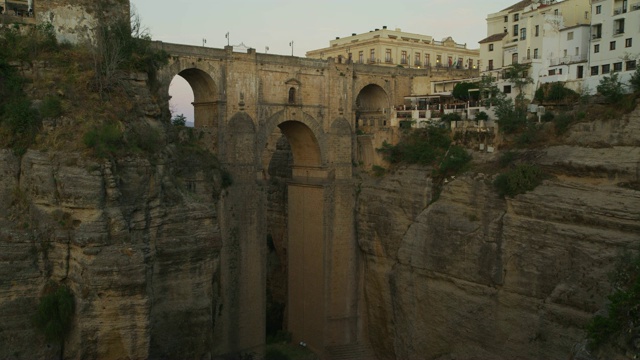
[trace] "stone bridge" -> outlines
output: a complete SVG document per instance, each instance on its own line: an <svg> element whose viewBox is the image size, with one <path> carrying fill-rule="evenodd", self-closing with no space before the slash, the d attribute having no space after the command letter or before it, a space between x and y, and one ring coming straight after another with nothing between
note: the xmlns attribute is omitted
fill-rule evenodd
<svg viewBox="0 0 640 360"><path fill-rule="evenodd" d="M402 103L405 95L428 93L432 78L451 78L451 73L435 74L425 70L338 63L332 59L320 60L257 53L252 48L246 53L235 53L230 46L218 49L155 42L156 46L170 53L170 63L158 74L166 94L172 78L179 75L189 83L194 94L195 126L204 132L210 145L233 178L233 184L221 200L219 219L224 241L221 264L223 279L221 319L214 328L218 354L257 348L265 342L267 220L269 165L279 139L284 135L290 144L293 160L287 193L288 219L286 242L288 292L285 317L287 330L291 332L295 342L303 341L320 353L333 346L361 343L366 340L362 310L361 271L354 216L356 192L352 169L361 159L373 159L375 144L392 138L396 132L389 122L392 106ZM375 130L359 137L364 127Z"/></svg>

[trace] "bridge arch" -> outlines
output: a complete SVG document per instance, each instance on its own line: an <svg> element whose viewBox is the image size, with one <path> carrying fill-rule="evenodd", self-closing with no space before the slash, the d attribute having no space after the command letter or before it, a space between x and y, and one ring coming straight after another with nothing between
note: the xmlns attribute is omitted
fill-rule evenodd
<svg viewBox="0 0 640 360"><path fill-rule="evenodd" d="M326 135L322 129L322 126L309 114L302 112L298 113L290 110L283 110L273 115L267 119L259 133L258 144L258 149L262 152L261 156L263 169L267 169L277 142L282 135L286 137L292 149L294 162L293 165L300 167L321 167L327 164L327 159L329 155L326 149Z"/></svg>
<svg viewBox="0 0 640 360"><path fill-rule="evenodd" d="M382 111L390 107L389 98L387 93L384 88L379 85L375 84L368 84L361 89L358 94L356 98L356 110L363 111Z"/></svg>
<svg viewBox="0 0 640 360"><path fill-rule="evenodd" d="M194 108L194 117L195 127L202 128L208 128L217 127L218 109L217 103L218 97L216 84L211 76L207 72L194 67L181 70L174 75L180 76L187 82L193 91L194 99L192 104Z"/></svg>

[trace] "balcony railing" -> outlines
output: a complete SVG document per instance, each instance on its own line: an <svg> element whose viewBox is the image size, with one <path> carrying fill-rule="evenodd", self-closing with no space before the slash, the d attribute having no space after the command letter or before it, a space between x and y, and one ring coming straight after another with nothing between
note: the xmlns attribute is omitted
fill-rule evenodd
<svg viewBox="0 0 640 360"><path fill-rule="evenodd" d="M550 62L550 66L554 66L564 64L574 63L579 62L583 62L587 60L587 56L585 55L578 55L574 56L570 56L558 58L551 59Z"/></svg>
<svg viewBox="0 0 640 360"><path fill-rule="evenodd" d="M640 10L640 3L635 3L637 4L632 4L630 8L631 10L629 11L633 11Z"/></svg>

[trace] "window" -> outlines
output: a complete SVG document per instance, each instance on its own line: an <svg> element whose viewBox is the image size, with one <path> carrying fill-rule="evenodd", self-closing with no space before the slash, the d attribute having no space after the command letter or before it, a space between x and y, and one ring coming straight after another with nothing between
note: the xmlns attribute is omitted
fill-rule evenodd
<svg viewBox="0 0 640 360"><path fill-rule="evenodd" d="M591 69L591 75L593 76L598 75L598 68L599 70L598 66L592 66Z"/></svg>
<svg viewBox="0 0 640 360"><path fill-rule="evenodd" d="M558 74L562 75L563 73L563 69L561 68L558 69Z"/></svg>
<svg viewBox="0 0 640 360"><path fill-rule="evenodd" d="M602 36L602 24L592 25L592 35L593 39L600 39Z"/></svg>
<svg viewBox="0 0 640 360"><path fill-rule="evenodd" d="M293 87L292 86L289 90L288 97L288 103L291 104L295 104L296 94L296 89Z"/></svg>
<svg viewBox="0 0 640 360"><path fill-rule="evenodd" d="M473 59L469 59L468 62L468 67L469 69L473 68Z"/></svg>
<svg viewBox="0 0 640 360"><path fill-rule="evenodd" d="M375 49L370 49L370 62L375 62Z"/></svg>
<svg viewBox="0 0 640 360"><path fill-rule="evenodd" d="M517 64L518 62L518 53L514 53L512 56L512 64Z"/></svg>
<svg viewBox="0 0 640 360"><path fill-rule="evenodd" d="M625 47L627 47L627 48L632 46L632 38L628 38L626 39L625 40Z"/></svg>
<svg viewBox="0 0 640 360"><path fill-rule="evenodd" d="M364 61L363 56L364 58L363 53L363 51L359 51L359 57L358 61L359 63L363 63Z"/></svg>
<svg viewBox="0 0 640 360"><path fill-rule="evenodd" d="M506 94L510 94L512 90L510 85L505 85L503 89L503 92Z"/></svg>
<svg viewBox="0 0 640 360"><path fill-rule="evenodd" d="M601 5L597 5L596 8L596 14L601 14L602 7Z"/></svg>
<svg viewBox="0 0 640 360"><path fill-rule="evenodd" d="M450 68L453 64L453 58L454 57L450 56L448 58L448 65Z"/></svg>
<svg viewBox="0 0 640 360"><path fill-rule="evenodd" d="M626 69L627 71L631 70L635 70L637 66L636 61L637 60L628 60L630 61L626 61Z"/></svg>
<svg viewBox="0 0 640 360"><path fill-rule="evenodd" d="M537 49L534 49L534 55L533 55L534 57L532 58L537 59L539 58L539 49L535 48Z"/></svg>
<svg viewBox="0 0 640 360"><path fill-rule="evenodd" d="M527 52L526 58L527 60L531 59L530 54L530 50L528 47Z"/></svg>
<svg viewBox="0 0 640 360"><path fill-rule="evenodd" d="M551 76L556 75L556 71L555 69L551 69L548 71L548 75Z"/></svg>
<svg viewBox="0 0 640 360"><path fill-rule="evenodd" d="M504 16L504 22L508 22L508 16Z"/></svg>
<svg viewBox="0 0 640 360"><path fill-rule="evenodd" d="M610 44L610 50L615 50L616 48L616 41L611 41Z"/></svg>
<svg viewBox="0 0 640 360"><path fill-rule="evenodd" d="M436 58L436 64L437 66L441 66L442 64L442 57L441 55L437 55Z"/></svg>
<svg viewBox="0 0 640 360"><path fill-rule="evenodd" d="M493 60L489 60L488 63L488 69L486 70L493 70Z"/></svg>
<svg viewBox="0 0 640 360"><path fill-rule="evenodd" d="M535 25L535 37L538 37L539 35L539 25Z"/></svg>
<svg viewBox="0 0 640 360"><path fill-rule="evenodd" d="M609 74L610 72L610 65L608 64L604 65L602 65L602 74Z"/></svg>
<svg viewBox="0 0 640 360"><path fill-rule="evenodd" d="M572 31L570 32L568 32L567 35L567 40L573 40L574 36L574 32Z"/></svg>
<svg viewBox="0 0 640 360"><path fill-rule="evenodd" d="M613 70L614 72L618 72L622 71L622 62L617 62L619 63L614 63L613 66Z"/></svg>
<svg viewBox="0 0 640 360"><path fill-rule="evenodd" d="M421 64L421 62L420 53L415 53L415 60L414 65L416 66L420 66Z"/></svg>
<svg viewBox="0 0 640 360"><path fill-rule="evenodd" d="M564 49L563 52L563 57L565 57L566 58L568 54L567 49Z"/></svg>
<svg viewBox="0 0 640 360"><path fill-rule="evenodd" d="M575 56L579 56L580 54L580 49L579 47L575 47Z"/></svg>
<svg viewBox="0 0 640 360"><path fill-rule="evenodd" d="M584 67L582 66L578 66L577 69L577 79L582 79L584 76Z"/></svg>
<svg viewBox="0 0 640 360"><path fill-rule="evenodd" d="M402 51L401 54L401 64L407 64L407 51Z"/></svg>
<svg viewBox="0 0 640 360"><path fill-rule="evenodd" d="M516 24L516 25L513 26L513 36L518 36L519 27L520 26Z"/></svg>
<svg viewBox="0 0 640 360"><path fill-rule="evenodd" d="M554 10L554 15L557 16L559 15L559 10L557 9Z"/></svg>
<svg viewBox="0 0 640 360"><path fill-rule="evenodd" d="M520 31L520 40L525 40L526 38L526 28L522 28Z"/></svg>
<svg viewBox="0 0 640 360"><path fill-rule="evenodd" d="M599 44L595 44L594 47L594 53L599 53L600 51L600 46Z"/></svg>
<svg viewBox="0 0 640 360"><path fill-rule="evenodd" d="M430 54L425 54L425 66L430 66Z"/></svg>
<svg viewBox="0 0 640 360"><path fill-rule="evenodd" d="M385 52L385 62L389 63L392 62L391 53L391 49L386 49Z"/></svg>
<svg viewBox="0 0 640 360"><path fill-rule="evenodd" d="M489 51L493 51L494 49L494 44L489 44Z"/></svg>
<svg viewBox="0 0 640 360"><path fill-rule="evenodd" d="M513 17L513 21L519 21L519 14L514 14Z"/></svg>
<svg viewBox="0 0 640 360"><path fill-rule="evenodd" d="M625 23L625 19L618 19L614 21L614 34L623 34L625 29L624 28Z"/></svg>

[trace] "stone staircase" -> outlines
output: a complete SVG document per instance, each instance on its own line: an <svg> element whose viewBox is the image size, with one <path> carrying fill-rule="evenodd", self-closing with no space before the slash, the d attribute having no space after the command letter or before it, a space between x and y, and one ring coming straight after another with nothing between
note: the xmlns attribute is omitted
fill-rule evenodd
<svg viewBox="0 0 640 360"><path fill-rule="evenodd" d="M325 353L324 360L377 360L377 358L373 352L370 348L362 344L348 344L350 345L331 346L326 348Z"/></svg>

